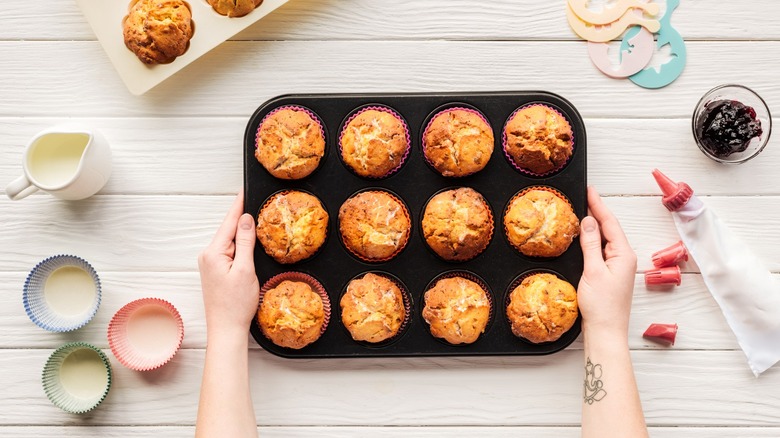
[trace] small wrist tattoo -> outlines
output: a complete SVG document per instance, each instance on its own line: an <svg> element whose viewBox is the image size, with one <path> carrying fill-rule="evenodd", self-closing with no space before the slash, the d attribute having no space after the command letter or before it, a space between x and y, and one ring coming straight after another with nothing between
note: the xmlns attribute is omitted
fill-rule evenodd
<svg viewBox="0 0 780 438"><path fill-rule="evenodd" d="M603 388L603 383L601 379L602 375L602 368L600 364L593 364L588 356L585 368L584 391L583 395L584 397L584 402L590 405L603 399L608 394Z"/></svg>

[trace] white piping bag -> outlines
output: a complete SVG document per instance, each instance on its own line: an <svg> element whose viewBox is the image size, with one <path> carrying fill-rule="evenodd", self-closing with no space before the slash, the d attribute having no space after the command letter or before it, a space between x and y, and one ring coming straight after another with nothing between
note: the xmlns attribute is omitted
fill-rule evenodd
<svg viewBox="0 0 780 438"><path fill-rule="evenodd" d="M756 256L744 242L733 234L707 206L693 194L691 187L684 182L676 183L656 169L652 173L664 194L663 203L672 215L679 233L690 254L700 268L704 282L720 307L740 346L746 355L750 367L756 377L780 360L780 286L764 263Z"/></svg>

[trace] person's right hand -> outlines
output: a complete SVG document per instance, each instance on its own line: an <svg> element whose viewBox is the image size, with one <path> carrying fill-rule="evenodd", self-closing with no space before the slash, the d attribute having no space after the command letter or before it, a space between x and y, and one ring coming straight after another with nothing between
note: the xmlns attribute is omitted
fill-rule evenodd
<svg viewBox="0 0 780 438"><path fill-rule="evenodd" d="M627 339L628 326L637 261L636 256L627 239L618 221L606 206L594 188L588 187L588 202L591 215L582 219L580 239L584 260L584 271L578 287L578 302L583 320L583 334L614 335ZM602 234L607 245L602 246Z"/></svg>

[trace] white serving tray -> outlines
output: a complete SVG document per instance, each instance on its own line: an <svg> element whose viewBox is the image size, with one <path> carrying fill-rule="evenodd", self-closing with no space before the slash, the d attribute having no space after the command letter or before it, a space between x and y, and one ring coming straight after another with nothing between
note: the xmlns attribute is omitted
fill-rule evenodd
<svg viewBox="0 0 780 438"><path fill-rule="evenodd" d="M136 95L143 94L212 49L287 2L289 0L266 0L256 9L244 17L230 18L220 15L213 10L206 0L187 0L191 9L195 30L187 52L169 64L148 66L139 60L124 44L122 22L127 13L130 0L76 0L99 41L130 92Z"/></svg>

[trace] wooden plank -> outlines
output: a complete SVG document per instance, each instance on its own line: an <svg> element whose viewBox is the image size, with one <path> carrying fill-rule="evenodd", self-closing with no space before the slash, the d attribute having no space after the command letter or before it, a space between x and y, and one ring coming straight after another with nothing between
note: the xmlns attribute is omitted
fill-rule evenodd
<svg viewBox="0 0 780 438"><path fill-rule="evenodd" d="M562 2L537 2L530 0L492 0L488 2L429 0L422 2L411 0L401 0L390 3L370 0L297 0L284 6L234 38L238 40L298 40L447 39L508 40L531 39L575 39L566 22ZM674 16L674 24L687 40L779 39L780 33L773 20L780 12L776 2L751 2L738 4L726 2L683 2ZM92 32L74 2L46 2L42 0L33 0L25 3L5 2L0 3L0 14L4 19L4 25L0 31L0 39L71 40L95 39Z"/></svg>
<svg viewBox="0 0 780 438"><path fill-rule="evenodd" d="M100 194L125 195L171 194L216 195L235 193L243 183L242 143L248 117L144 118L82 118L74 120L101 130L111 143L114 167L112 177ZM780 195L780 188L775 179L777 169L780 165L780 148L769 146L760 157L747 164L738 166L720 165L704 157L693 141L689 119L610 119L590 118L585 120L588 137L588 182L606 195L647 195L660 193L650 173L654 166L660 166L672 177L694 181L697 193L709 195ZM38 131L62 121L56 118L15 118L0 118L0 127L6 147L0 149L0 184L8 183L21 174L21 162L24 148Z"/></svg>
<svg viewBox="0 0 780 438"><path fill-rule="evenodd" d="M469 358L313 360L288 360L277 358L263 351L253 350L250 354L252 394L259 424L278 426L316 425L321 426L579 426L583 360L581 351L566 351L550 356L531 358ZM655 426L776 426L780 420L778 412L780 373L775 367L756 380L749 370L740 351L642 351L631 353L648 424ZM98 409L83 417L65 414L49 403L40 387L40 370L51 350L0 350L0 383L5 395L0 402L0 425L60 425L64 426L91 425L194 425L204 350L184 350L163 368L153 372L139 373L125 369L113 359L115 380L108 398Z"/></svg>
<svg viewBox="0 0 780 438"><path fill-rule="evenodd" d="M774 107L780 105L780 86L772 75L756 73L754 61L761 58L763 71L780 71L780 58L765 55L780 52L780 42L691 42L688 46L689 61L683 77L662 90L644 90L629 81L610 79L591 66L584 42L484 41L480 42L426 41L388 41L366 42L344 41L275 41L270 42L229 42L217 48L144 96L130 96L97 42L0 42L0 56L7 61L0 73L0 116L80 117L85 116L231 116L248 117L259 104L276 95L294 92L406 92L484 90L541 89L559 93L573 102L585 117L638 118L688 118L697 102L706 91L719 84L748 82ZM713 68L713 59L730 60ZM367 52L383 55L367 57Z"/></svg>

